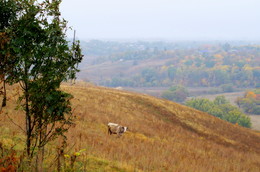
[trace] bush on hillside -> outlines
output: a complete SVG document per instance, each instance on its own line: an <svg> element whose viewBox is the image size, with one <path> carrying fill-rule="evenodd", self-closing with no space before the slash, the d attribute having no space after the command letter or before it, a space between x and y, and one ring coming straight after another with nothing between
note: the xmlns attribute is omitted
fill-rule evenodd
<svg viewBox="0 0 260 172"><path fill-rule="evenodd" d="M167 90L162 93L162 98L163 98L173 101L178 102L182 103L180 102L184 102L188 95L188 91L182 86L173 86L171 87Z"/></svg>
<svg viewBox="0 0 260 172"><path fill-rule="evenodd" d="M186 105L204 112L206 112L221 119L225 120L234 124L238 124L245 127L250 128L252 124L251 123L250 118L244 114L236 107L232 105L226 100L224 96L218 96L212 101L209 100L204 98L194 98L185 102Z"/></svg>

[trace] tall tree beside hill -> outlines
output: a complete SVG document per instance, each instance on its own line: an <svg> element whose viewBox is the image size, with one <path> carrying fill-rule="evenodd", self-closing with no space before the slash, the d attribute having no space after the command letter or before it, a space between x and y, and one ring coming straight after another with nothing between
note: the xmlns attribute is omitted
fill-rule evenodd
<svg viewBox="0 0 260 172"><path fill-rule="evenodd" d="M29 0L19 0L21 9L18 18L12 24L9 29L10 35L10 44L13 56L15 56L14 67L12 71L12 75L8 75L7 79L11 84L15 83L19 83L23 91L23 95L19 99L25 113L26 127L26 148L28 156L31 160L37 147L38 155L36 159L39 165L38 171L40 170L43 159L44 146L50 141L67 131L72 121L72 115L70 103L71 95L60 90L60 86L61 82L71 79L75 79L76 71L78 73L77 64L81 62L82 58L81 50L78 42L74 42L70 48L66 39L67 21L61 18L59 10L60 0L45 1Z"/></svg>

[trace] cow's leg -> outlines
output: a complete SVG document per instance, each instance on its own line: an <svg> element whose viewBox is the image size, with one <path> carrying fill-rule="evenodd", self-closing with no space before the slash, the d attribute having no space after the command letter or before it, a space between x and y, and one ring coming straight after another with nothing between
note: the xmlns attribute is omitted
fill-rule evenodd
<svg viewBox="0 0 260 172"><path fill-rule="evenodd" d="M111 135L111 132L109 127L108 130L108 135Z"/></svg>
<svg viewBox="0 0 260 172"><path fill-rule="evenodd" d="M122 133L117 133L119 139L122 135Z"/></svg>

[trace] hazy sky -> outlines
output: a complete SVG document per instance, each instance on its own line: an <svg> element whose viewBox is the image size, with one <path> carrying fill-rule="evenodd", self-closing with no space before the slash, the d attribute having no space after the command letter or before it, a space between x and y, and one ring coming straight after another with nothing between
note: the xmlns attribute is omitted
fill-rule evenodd
<svg viewBox="0 0 260 172"><path fill-rule="evenodd" d="M224 40L260 40L260 0L63 0L61 7L62 16L69 21L69 25L76 29L78 38L83 39L161 39L178 40L182 39L189 40L203 39Z"/></svg>

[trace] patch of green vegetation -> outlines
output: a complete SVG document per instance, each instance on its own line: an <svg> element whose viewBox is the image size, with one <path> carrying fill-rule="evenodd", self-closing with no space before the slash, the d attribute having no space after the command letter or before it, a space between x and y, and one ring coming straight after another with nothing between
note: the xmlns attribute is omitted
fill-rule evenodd
<svg viewBox="0 0 260 172"><path fill-rule="evenodd" d="M255 89L251 91L247 91L244 95L244 97L238 97L236 100L237 105L240 107L247 113L253 114L260 115L260 99L259 92L260 94L260 89Z"/></svg>
<svg viewBox="0 0 260 172"><path fill-rule="evenodd" d="M0 139L0 143L2 143L3 148L8 149L12 149L16 151L20 151L24 150L24 144L25 136L20 134L12 134L10 128L5 127L1 127L3 128L0 128L0 133L1 137Z"/></svg>
<svg viewBox="0 0 260 172"><path fill-rule="evenodd" d="M245 127L250 128L252 124L250 118L244 114L236 107L232 105L226 100L224 96L217 96L214 101L211 101L207 99L203 98L197 98L186 101L186 105L192 107L201 111L206 112L221 119L222 119L234 124L238 124Z"/></svg>
<svg viewBox="0 0 260 172"><path fill-rule="evenodd" d="M173 86L171 87L167 90L162 93L162 97L166 99L178 102L183 102L187 97L189 93L188 92L186 88L180 85L175 85L177 86Z"/></svg>

